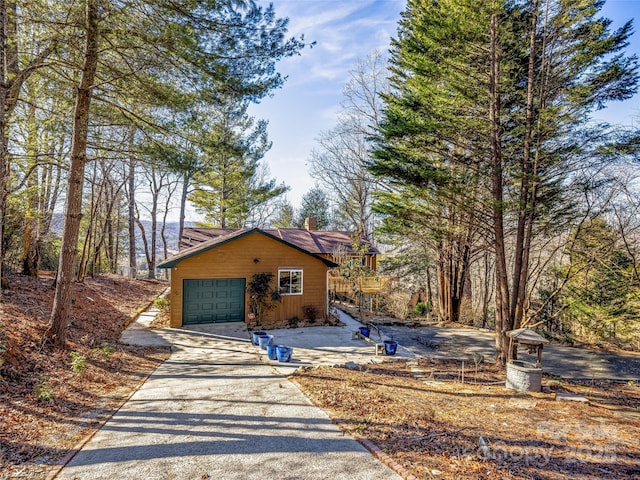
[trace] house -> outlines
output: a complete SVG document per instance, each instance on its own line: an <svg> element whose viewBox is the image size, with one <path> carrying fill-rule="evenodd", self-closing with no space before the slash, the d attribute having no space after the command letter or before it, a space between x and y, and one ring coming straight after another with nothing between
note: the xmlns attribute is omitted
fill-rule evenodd
<svg viewBox="0 0 640 480"><path fill-rule="evenodd" d="M339 265L333 260L334 252L339 250L348 255L354 255L349 234L342 232L324 232L306 229L219 229L189 228L183 233L180 252L157 266L171 270L170 314L172 327L201 323L246 322L251 327L257 326L249 318L250 308L247 287L253 275L260 273L272 273L275 277L273 281L281 296L281 301L261 319L261 328L286 327L293 318L303 319L310 306L316 311L318 318L326 318L328 311L328 297L329 271ZM366 247L363 261L375 265L375 247Z"/></svg>

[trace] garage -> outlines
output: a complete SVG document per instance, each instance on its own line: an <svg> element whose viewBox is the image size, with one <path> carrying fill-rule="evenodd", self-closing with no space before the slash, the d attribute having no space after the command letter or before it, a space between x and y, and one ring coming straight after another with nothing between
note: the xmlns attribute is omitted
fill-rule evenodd
<svg viewBox="0 0 640 480"><path fill-rule="evenodd" d="M243 322L245 305L245 278L228 278L224 279L183 279L183 324L221 323L232 322Z"/></svg>

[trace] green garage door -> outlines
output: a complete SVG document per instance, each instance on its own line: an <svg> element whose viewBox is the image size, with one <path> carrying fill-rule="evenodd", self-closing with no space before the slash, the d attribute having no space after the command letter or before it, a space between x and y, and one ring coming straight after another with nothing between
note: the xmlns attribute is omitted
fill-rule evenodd
<svg viewBox="0 0 640 480"><path fill-rule="evenodd" d="M245 279L183 279L183 324L238 322L244 321L245 289Z"/></svg>

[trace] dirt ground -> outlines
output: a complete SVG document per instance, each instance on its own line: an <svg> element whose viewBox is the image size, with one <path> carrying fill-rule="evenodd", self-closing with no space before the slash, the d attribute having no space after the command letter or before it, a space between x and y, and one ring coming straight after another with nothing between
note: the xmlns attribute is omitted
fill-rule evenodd
<svg viewBox="0 0 640 480"><path fill-rule="evenodd" d="M100 426L168 355L168 349L129 347L118 343L119 335L137 312L148 305L167 285L156 282L134 281L118 276L102 276L75 285L67 351L59 351L43 341L53 298L52 277L47 275L39 279L17 276L9 277L10 290L4 292L0 304L0 479L43 479L77 443Z"/></svg>
<svg viewBox="0 0 640 480"><path fill-rule="evenodd" d="M636 384L590 383L583 385L544 378L545 393L521 393L506 389L503 371L495 365L483 364L462 370L460 362L422 359L414 362L396 361L353 369L325 367L299 370L292 378L315 404L326 410L351 435L368 439L418 479L621 479L640 478L640 386Z"/></svg>

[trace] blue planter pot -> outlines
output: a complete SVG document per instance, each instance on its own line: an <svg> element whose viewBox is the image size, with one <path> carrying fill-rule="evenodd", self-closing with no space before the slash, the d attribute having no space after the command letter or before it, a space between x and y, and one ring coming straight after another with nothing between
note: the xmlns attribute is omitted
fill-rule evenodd
<svg viewBox="0 0 640 480"><path fill-rule="evenodd" d="M273 340L273 336L271 335L263 335L258 337L259 341L259 345L262 350L266 350L267 346L271 344Z"/></svg>
<svg viewBox="0 0 640 480"><path fill-rule="evenodd" d="M291 357L293 349L292 347L283 346L279 346L276 348L277 356L277 360L281 362L289 362L291 359Z"/></svg>
<svg viewBox="0 0 640 480"><path fill-rule="evenodd" d="M365 327L367 326L363 327L359 327L360 334L365 337L369 337L370 333L370 331L369 327Z"/></svg>
<svg viewBox="0 0 640 480"><path fill-rule="evenodd" d="M269 359L272 360L277 360L277 348L281 345L277 345L271 344L267 346L267 354Z"/></svg>
<svg viewBox="0 0 640 480"><path fill-rule="evenodd" d="M254 331L256 332L252 332L252 341L254 345L259 345L259 339L258 341L259 336L263 335L267 335L267 332L261 331Z"/></svg>
<svg viewBox="0 0 640 480"><path fill-rule="evenodd" d="M386 355L395 355L398 346L397 342L389 340L385 340L384 342L383 340Z"/></svg>

